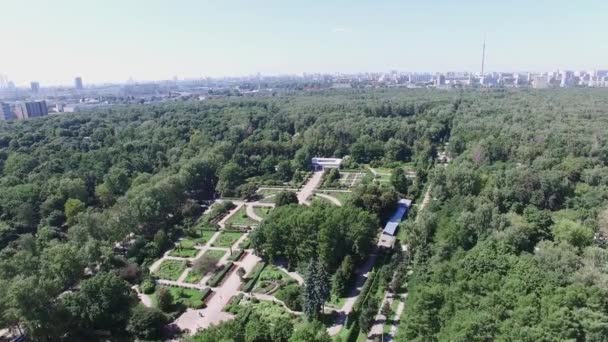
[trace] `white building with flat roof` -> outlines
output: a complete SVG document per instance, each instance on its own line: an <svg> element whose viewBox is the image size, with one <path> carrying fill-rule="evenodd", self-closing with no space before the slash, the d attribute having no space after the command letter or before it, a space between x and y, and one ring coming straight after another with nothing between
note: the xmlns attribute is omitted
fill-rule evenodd
<svg viewBox="0 0 608 342"><path fill-rule="evenodd" d="M317 171L333 168L339 168L341 164L343 159L341 158L327 158L315 157L313 158L312 159L312 165L314 170Z"/></svg>

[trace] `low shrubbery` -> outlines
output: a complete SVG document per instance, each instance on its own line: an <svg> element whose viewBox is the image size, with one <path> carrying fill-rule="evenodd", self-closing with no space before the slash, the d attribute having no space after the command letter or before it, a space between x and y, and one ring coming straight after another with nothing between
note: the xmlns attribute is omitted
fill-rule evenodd
<svg viewBox="0 0 608 342"><path fill-rule="evenodd" d="M263 270L267 263L263 262L259 262L252 270L246 278L245 276L242 280L245 282L241 285L241 290L245 292L251 292L260 274Z"/></svg>
<svg viewBox="0 0 608 342"><path fill-rule="evenodd" d="M294 311L302 311L302 300L301 287L297 284L290 284L280 288L275 294L276 298L284 302L286 306L290 309Z"/></svg>
<svg viewBox="0 0 608 342"><path fill-rule="evenodd" d="M230 272L233 268L234 266L233 262L228 262L227 264L220 266L220 268L212 278L208 281L207 285L211 287L215 287L221 285L225 278Z"/></svg>

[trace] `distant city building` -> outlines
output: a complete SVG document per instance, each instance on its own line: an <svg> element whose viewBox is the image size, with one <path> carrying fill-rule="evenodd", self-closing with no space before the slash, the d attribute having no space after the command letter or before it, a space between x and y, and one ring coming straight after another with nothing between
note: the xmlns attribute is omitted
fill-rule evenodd
<svg viewBox="0 0 608 342"><path fill-rule="evenodd" d="M0 102L0 120L10 120L15 118L13 110L10 104L2 102Z"/></svg>
<svg viewBox="0 0 608 342"><path fill-rule="evenodd" d="M40 87L40 86L39 82L30 82L31 92L35 94L39 93Z"/></svg>
<svg viewBox="0 0 608 342"><path fill-rule="evenodd" d="M537 76L533 78L532 83L532 87L536 89L542 89L547 88L549 87L549 83L546 76Z"/></svg>
<svg viewBox="0 0 608 342"><path fill-rule="evenodd" d="M81 77L76 77L74 80L75 89L80 90L84 89L83 88L83 82Z"/></svg>
<svg viewBox="0 0 608 342"><path fill-rule="evenodd" d="M437 86L441 86L446 84L446 80L445 75L441 74L436 75L435 84Z"/></svg>
<svg viewBox="0 0 608 342"><path fill-rule="evenodd" d="M30 101L28 102L19 103L14 106L14 110L15 116L19 119L24 119L36 117L44 116L48 115L48 109L47 105L45 101Z"/></svg>

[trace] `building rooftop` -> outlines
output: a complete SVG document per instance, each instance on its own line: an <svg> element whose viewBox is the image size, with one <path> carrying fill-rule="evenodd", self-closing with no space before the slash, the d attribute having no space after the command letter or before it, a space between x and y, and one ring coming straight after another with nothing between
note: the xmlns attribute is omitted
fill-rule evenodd
<svg viewBox="0 0 608 342"><path fill-rule="evenodd" d="M399 199L397 208L393 214L389 219L383 231L383 234L387 234L393 236L394 236L397 228L399 224L408 211L412 201L408 199Z"/></svg>

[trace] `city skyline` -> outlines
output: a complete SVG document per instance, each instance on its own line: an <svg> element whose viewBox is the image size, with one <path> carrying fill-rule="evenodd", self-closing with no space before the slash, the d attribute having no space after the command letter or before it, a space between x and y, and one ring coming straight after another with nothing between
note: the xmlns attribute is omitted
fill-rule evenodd
<svg viewBox="0 0 608 342"><path fill-rule="evenodd" d="M486 40L485 71L546 71L558 69L579 70L604 69L608 56L608 47L600 43L607 26L601 15L608 10L608 4L598 1L585 1L575 4L565 1L527 3L523 1L493 4L471 0L453 4L446 1L435 1L431 4L385 1L353 4L342 1L327 3L314 2L286 4L278 1L269 1L253 6L245 1L201 2L184 0L171 3L156 1L120 3L112 0L99 5L84 4L74 0L63 0L49 3L39 0L27 0L22 3L2 4L5 17L0 23L0 31L4 45L16 47L19 53L0 55L0 74L5 74L19 86L25 86L34 80L44 86L73 84L75 76L81 76L86 84L124 82L131 78L140 81L171 79L176 75L181 79L187 78L241 76L258 74L277 75L311 73L352 73L396 70L417 72L480 71L480 57L485 34Z"/></svg>

